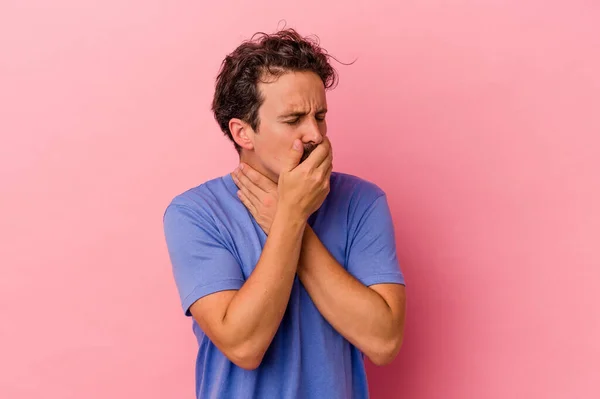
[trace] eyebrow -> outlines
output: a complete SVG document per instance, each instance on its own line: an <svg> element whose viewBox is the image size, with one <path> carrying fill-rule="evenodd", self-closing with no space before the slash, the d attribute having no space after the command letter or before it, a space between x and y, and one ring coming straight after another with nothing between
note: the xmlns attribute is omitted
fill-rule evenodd
<svg viewBox="0 0 600 399"><path fill-rule="evenodd" d="M278 119L286 119L292 117L300 117L304 116L308 113L307 112L301 111L293 111L279 116ZM326 108L320 108L316 113L316 114L320 114L328 112Z"/></svg>

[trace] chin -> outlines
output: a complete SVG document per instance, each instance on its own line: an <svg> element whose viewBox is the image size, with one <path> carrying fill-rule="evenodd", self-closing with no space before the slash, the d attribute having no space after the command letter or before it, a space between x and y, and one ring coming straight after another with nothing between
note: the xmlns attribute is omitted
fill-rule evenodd
<svg viewBox="0 0 600 399"><path fill-rule="evenodd" d="M279 181L278 180L281 169L281 167L277 166L278 167L273 167L265 165L264 175L275 182Z"/></svg>

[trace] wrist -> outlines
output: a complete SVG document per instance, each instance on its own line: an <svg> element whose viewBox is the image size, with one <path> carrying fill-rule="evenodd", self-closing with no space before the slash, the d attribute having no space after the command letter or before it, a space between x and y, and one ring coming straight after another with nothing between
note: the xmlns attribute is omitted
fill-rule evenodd
<svg viewBox="0 0 600 399"><path fill-rule="evenodd" d="M283 202L279 202L275 214L275 218L280 218L292 224L296 224L304 226L308 220L308 216L304 215L297 205L293 204L288 204Z"/></svg>
<svg viewBox="0 0 600 399"><path fill-rule="evenodd" d="M273 224L279 224L286 227L286 230L291 230L298 233L302 236L307 225L307 219L302 214L292 207L278 206L274 216Z"/></svg>

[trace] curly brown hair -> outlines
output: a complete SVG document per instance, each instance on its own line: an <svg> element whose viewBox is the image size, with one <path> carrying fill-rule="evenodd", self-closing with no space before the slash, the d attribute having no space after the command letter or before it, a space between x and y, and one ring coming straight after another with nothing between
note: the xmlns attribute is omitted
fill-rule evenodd
<svg viewBox="0 0 600 399"><path fill-rule="evenodd" d="M214 116L221 129L234 145L239 154L242 149L233 139L229 126L229 121L233 118L238 118L246 122L257 132L260 124L258 111L264 100L258 88L258 83L267 77L277 77L287 72L294 71L311 71L317 74L323 82L326 89L330 89L336 86L338 81L338 74L330 64L329 59L333 58L319 45L318 39L300 36L294 29L288 28L272 34L268 34L260 32L253 35L251 39L244 42L225 58L218 75L212 105Z"/></svg>

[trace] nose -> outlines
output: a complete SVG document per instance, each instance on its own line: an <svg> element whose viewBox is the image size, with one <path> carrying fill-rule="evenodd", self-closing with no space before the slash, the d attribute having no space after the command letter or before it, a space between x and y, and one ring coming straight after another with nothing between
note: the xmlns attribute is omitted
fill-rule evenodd
<svg viewBox="0 0 600 399"><path fill-rule="evenodd" d="M303 142L311 142L316 144L320 144L323 140L324 133L321 130L319 125L316 121L312 121L306 128L306 132L304 133Z"/></svg>

